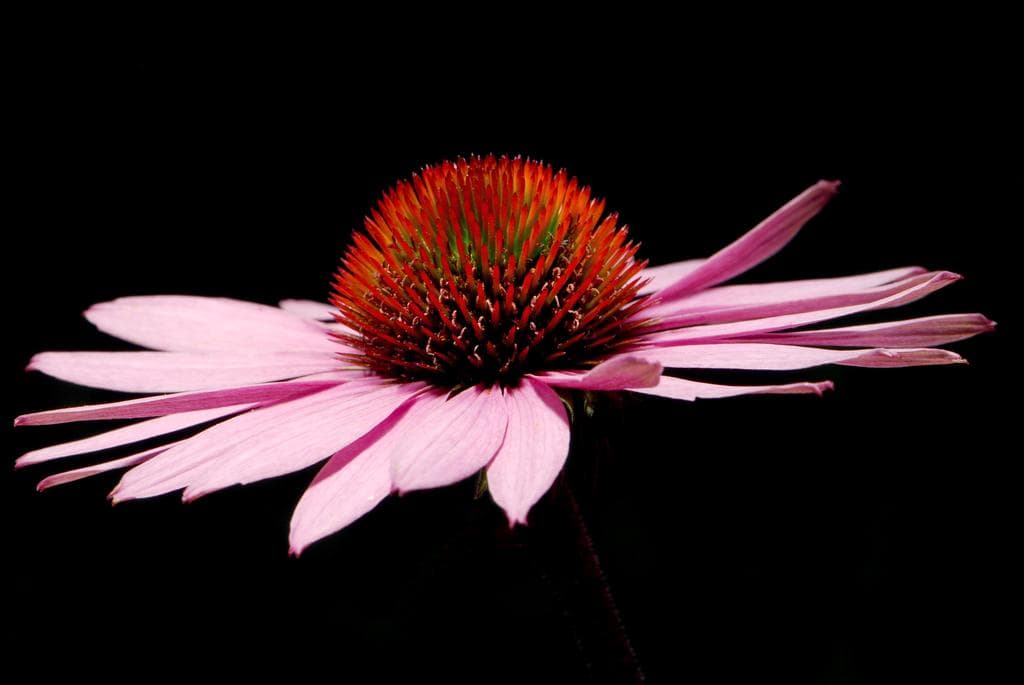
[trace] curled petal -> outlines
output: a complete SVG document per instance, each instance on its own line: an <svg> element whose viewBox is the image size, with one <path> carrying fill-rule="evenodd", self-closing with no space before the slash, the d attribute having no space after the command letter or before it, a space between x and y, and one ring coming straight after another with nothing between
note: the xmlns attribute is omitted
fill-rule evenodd
<svg viewBox="0 0 1024 685"><path fill-rule="evenodd" d="M575 389L609 391L633 388L657 386L663 368L660 363L628 354L623 354L611 358L599 364L589 371L546 372L532 376L548 385Z"/></svg>

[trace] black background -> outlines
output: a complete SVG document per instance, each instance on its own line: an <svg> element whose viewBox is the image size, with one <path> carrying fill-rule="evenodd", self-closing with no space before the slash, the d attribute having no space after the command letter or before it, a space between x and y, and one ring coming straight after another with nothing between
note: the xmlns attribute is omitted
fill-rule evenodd
<svg viewBox="0 0 1024 685"><path fill-rule="evenodd" d="M783 676L787 682L911 682L954 669L977 675L1012 643L995 621L1008 610L1005 524L1013 512L1003 392L1015 383L1015 262L1021 176L1007 83L983 56L966 62L957 51L892 55L877 66L837 61L826 43L767 67L755 54L728 68L723 52L664 47L647 54L597 39L585 50L495 57L480 47L414 52L392 68L368 53L304 55L270 48L260 55L130 51L100 59L85 53L48 53L19 64L13 205L4 250L6 293L5 415L110 399L116 396L21 372L32 352L58 349L125 349L80 318L87 305L123 295L169 293L219 295L270 303L286 297L321 298L348 235L384 188L426 163L472 152L522 154L567 167L619 211L653 264L708 255L820 177L844 181L839 197L783 252L742 278L749 281L842 275L912 264L958 271L967 279L919 303L869 319L979 310L1001 323L998 333L955 345L971 366L894 370L823 368L797 374L717 374L713 380L833 379L837 390L825 397L756 397L692 403L626 398L576 426L572 478L638 659L652 682L725 682ZM566 530L541 531L553 503L541 503L530 533L507 534L500 511L467 484L394 499L297 559L286 557L290 509L316 470L210 496L186 507L174 495L111 508L104 497L118 478L113 474L37 494L33 484L55 469L36 467L3 476L10 663L96 674L315 674L341 680L370 669L378 682L405 673L489 682L516 679L573 682L603 676L589 636L602 630L571 602L572 559L546 553L529 535L551 541ZM8 456L88 433L93 427L65 426L13 431Z"/></svg>

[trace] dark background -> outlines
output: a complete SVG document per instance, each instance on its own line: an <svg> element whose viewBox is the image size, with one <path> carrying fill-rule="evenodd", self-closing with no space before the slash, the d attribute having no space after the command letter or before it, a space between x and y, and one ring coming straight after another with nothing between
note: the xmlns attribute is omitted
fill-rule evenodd
<svg viewBox="0 0 1024 685"><path fill-rule="evenodd" d="M631 641L650 681L916 682L937 673L979 674L1014 643L996 622L1009 614L1007 526L1015 516L1005 421L1016 379L1016 236L1020 231L1020 143L998 57L944 50L893 55L876 66L839 60L826 41L769 67L755 54L728 67L724 52L662 47L642 54L597 37L588 49L498 58L479 45L410 55L391 68L369 54L302 55L270 47L260 55L132 51L101 58L78 52L37 54L18 62L12 205L4 246L6 288L5 421L20 413L116 397L21 372L32 353L43 350L125 348L93 330L79 315L91 303L131 294L179 293L226 296L271 303L286 297L321 298L349 234L383 189L426 163L472 152L524 154L570 169L620 212L654 264L710 254L818 178L842 179L839 197L782 253L742 278L749 281L842 275L912 264L957 271L967 279L913 306L862 320L979 310L1001 323L998 333L951 346L969 358L971 366L894 370L827 368L794 374L702 375L723 382L832 378L837 390L825 397L756 397L692 403L626 398L576 425L571 477ZM316 469L183 504L174 495L111 508L104 497L118 479L113 474L36 494L34 484L62 465L4 472L7 646L14 664L108 676L128 673L262 675L281 669L296 678L326 671L332 680L370 669L378 682L403 673L460 680L601 681L607 659L601 621L579 604L573 533L545 500L528 532L506 533L501 512L486 498L474 501L471 483L394 499L297 559L286 557L290 510ZM8 462L26 450L90 433L93 426L9 430Z"/></svg>

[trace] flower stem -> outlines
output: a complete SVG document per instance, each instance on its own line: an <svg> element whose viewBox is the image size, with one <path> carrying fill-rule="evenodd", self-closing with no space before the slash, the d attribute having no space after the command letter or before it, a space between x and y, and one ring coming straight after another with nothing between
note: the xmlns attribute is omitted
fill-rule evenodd
<svg viewBox="0 0 1024 685"><path fill-rule="evenodd" d="M591 678L594 682L625 683L644 683L645 676L629 637L578 502L566 478L562 477L556 483L543 510L543 520L538 516L526 530L529 546L540 558L539 563L546 570L554 592L572 623L578 648ZM574 544L565 544L570 535Z"/></svg>

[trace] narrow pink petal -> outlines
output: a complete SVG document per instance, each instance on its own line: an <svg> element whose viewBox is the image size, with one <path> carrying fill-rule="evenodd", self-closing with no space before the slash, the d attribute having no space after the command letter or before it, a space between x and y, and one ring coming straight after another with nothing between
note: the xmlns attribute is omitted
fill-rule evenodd
<svg viewBox="0 0 1024 685"><path fill-rule="evenodd" d="M286 299L279 302L279 307L288 312L301 318L319 321L333 321L337 308L329 304L311 300L295 299Z"/></svg>
<svg viewBox="0 0 1024 685"><path fill-rule="evenodd" d="M731 386L706 383L666 376L662 376L659 386L652 388L634 389L633 392L675 399L691 401L702 398L723 398L751 394L811 394L822 395L824 391L830 390L834 387L830 381L814 382L804 382L776 385L746 386Z"/></svg>
<svg viewBox="0 0 1024 685"><path fill-rule="evenodd" d="M648 294L657 292L666 288L673 283L692 272L707 260L704 259L692 259L667 264L648 267L643 270L640 275L641 279L650 279L650 282L639 291L640 294Z"/></svg>
<svg viewBox="0 0 1024 685"><path fill-rule="evenodd" d="M504 439L508 418L508 411L501 390L496 387L486 388L474 386L450 398L441 392L424 393L413 402L399 426L391 457L392 468L391 477L395 488L401 492L447 485L463 480L481 469L491 461Z"/></svg>
<svg viewBox="0 0 1024 685"><path fill-rule="evenodd" d="M636 356L658 361L668 368L704 368L762 370L793 370L828 364L875 367L890 367L964 363L963 359L957 354L942 349L873 349L833 350L808 347L752 343L723 343L724 344L689 345L655 348L634 352Z"/></svg>
<svg viewBox="0 0 1024 685"><path fill-rule="evenodd" d="M303 353L285 352L250 353L244 352L179 352L129 351L125 352L44 352L33 356L27 370L35 370L63 380L87 386L125 392L156 393L215 389L294 378L337 369L339 361L326 352Z"/></svg>
<svg viewBox="0 0 1024 685"><path fill-rule="evenodd" d="M526 378L518 387L509 389L506 395L508 410L508 427L504 442L487 470L488 487L495 502L505 510L511 524L525 523L530 509L551 486L566 461L570 440L570 427L565 408L557 395L542 383Z"/></svg>
<svg viewBox="0 0 1024 685"><path fill-rule="evenodd" d="M290 473L307 467L326 458L341 447L354 441L372 430L424 387L421 383L383 384L375 382L367 391L343 393L339 390L330 405L308 413L298 421L290 420L288 427L273 430L274 443L264 439L244 441L217 459L211 470L203 470L192 478L183 495L187 501L232 485L249 483Z"/></svg>
<svg viewBox="0 0 1024 685"><path fill-rule="evenodd" d="M146 450L136 454L90 466L75 469L49 476L38 483L37 490L42 491L54 486L64 484L103 473L140 464L165 451L177 443L173 443Z"/></svg>
<svg viewBox="0 0 1024 685"><path fill-rule="evenodd" d="M104 332L147 348L167 351L250 352L334 352L337 348L320 325L271 306L225 298L165 295L154 296L126 297L95 305L85 312L86 318Z"/></svg>
<svg viewBox="0 0 1024 685"><path fill-rule="evenodd" d="M160 436L244 411L259 405L255 404L240 404L231 406L173 414L136 423L82 439L51 446L26 453L15 462L16 469L57 459L121 446Z"/></svg>
<svg viewBox="0 0 1024 685"><path fill-rule="evenodd" d="M225 389L161 395L117 402L60 409L33 413L20 416L15 419L15 426L48 425L78 421L144 418L247 403L266 403L277 402L332 388L344 381L329 379L312 381L296 381L262 384Z"/></svg>
<svg viewBox="0 0 1024 685"><path fill-rule="evenodd" d="M632 388L657 386L662 370L661 364L627 354L623 354L611 358L599 364L589 371L545 372L533 376L548 385L576 389L609 391Z"/></svg>
<svg viewBox="0 0 1024 685"><path fill-rule="evenodd" d="M301 497L291 519L289 541L292 554L297 556L312 543L345 527L373 508L392 491L391 470L391 457L395 444L395 429L413 403L407 402L366 435L335 453L321 470Z"/></svg>
<svg viewBox="0 0 1024 685"><path fill-rule="evenodd" d="M701 265L660 292L659 297L664 301L669 301L723 282L748 270L773 255L789 242L806 222L821 210L835 194L839 184L833 181L820 181L789 202L733 243L713 255Z"/></svg>
<svg viewBox="0 0 1024 685"><path fill-rule="evenodd" d="M900 321L809 331L789 332L757 333L742 336L742 342L754 342L841 347L925 347L951 343L994 330L996 324L979 313L932 316Z"/></svg>
<svg viewBox="0 0 1024 685"><path fill-rule="evenodd" d="M924 268L913 266L849 276L762 283L718 286L669 302L656 305L647 310L647 316L667 317L683 313L786 303L811 299L854 297L866 291L875 295L878 287L896 283L928 272ZM839 306L857 302L837 299L823 306Z"/></svg>
<svg viewBox="0 0 1024 685"><path fill-rule="evenodd" d="M913 277L902 283L910 284L903 289L871 301L859 304L774 316L754 317L748 320L683 328L649 336L647 341L657 345L677 345L697 341L723 340L754 333L765 333L798 327L872 310L891 308L915 301L959 279L958 275L947 272L938 272L922 282L920 277ZM774 307L764 307L761 312L773 311Z"/></svg>
<svg viewBox="0 0 1024 685"><path fill-rule="evenodd" d="M673 313L654 312L649 315L660 318L652 328L661 331L698 325L726 323L845 307L878 301L907 291L921 285L928 284L925 288L915 291L919 298L960 279L960 275L941 271L914 275L898 281L878 286L821 295L812 295L802 299L772 301L759 304L742 304L709 309L703 308L694 309L682 306ZM905 304L907 300L900 300L896 304Z"/></svg>
<svg viewBox="0 0 1024 685"><path fill-rule="evenodd" d="M336 450L367 433L421 386L383 383L375 379L339 385L315 394L256 410L214 425L154 459L126 473L113 495L115 501L155 496L187 487L186 499L191 499L220 488L239 483L247 483L299 470L326 458Z"/></svg>

